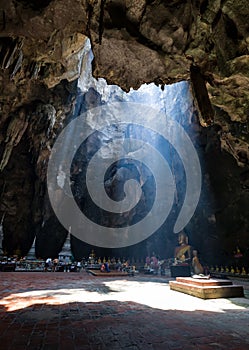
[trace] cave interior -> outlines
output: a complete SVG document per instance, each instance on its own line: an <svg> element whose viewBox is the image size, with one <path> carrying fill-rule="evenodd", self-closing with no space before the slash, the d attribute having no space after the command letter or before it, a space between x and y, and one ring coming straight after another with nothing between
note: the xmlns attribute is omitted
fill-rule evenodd
<svg viewBox="0 0 249 350"><path fill-rule="evenodd" d="M39 1L12 0L0 2L0 90L0 186L1 192L0 209L1 229L3 233L3 250L5 255L26 256L35 238L36 256L40 258L57 257L69 232L60 222L52 209L47 188L47 168L52 148L59 134L71 121L93 108L115 102L137 102L157 107L162 103L168 103L165 113L177 113L199 156L202 172L202 184L200 198L194 214L184 229L192 246L197 249L202 261L207 265L230 266L236 262L234 256L239 248L242 255L240 264L249 269L249 122L249 40L248 36L249 10L245 0L232 1L228 0L195 0L189 1L135 0L53 0ZM133 258L142 261L154 251L161 259L171 258L177 242L177 236L173 229L177 214L173 209L167 219L151 236L133 245L118 248L98 247L71 236L71 248L75 259L81 259L94 249L98 257L111 256ZM77 188L82 187L78 200L90 211L81 181L75 174L73 194L77 197ZM172 155L170 161L174 158L175 183L185 184L177 155ZM177 201L182 203L185 193L180 191ZM98 147L93 137L89 142ZM153 100L155 94L164 98ZM134 166L130 171L137 172Z"/></svg>

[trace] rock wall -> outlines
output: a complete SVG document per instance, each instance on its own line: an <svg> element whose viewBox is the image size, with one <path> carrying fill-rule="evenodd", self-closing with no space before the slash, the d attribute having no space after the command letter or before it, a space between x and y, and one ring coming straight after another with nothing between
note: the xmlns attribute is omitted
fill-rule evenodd
<svg viewBox="0 0 249 350"><path fill-rule="evenodd" d="M233 1L229 0L187 0L156 1L136 0L73 0L39 1L12 0L0 2L0 25L1 29L0 46L0 105L1 115L0 122L1 214L6 213L4 223L6 250L11 254L16 250L21 250L24 255L38 230L44 242L49 239L52 247L49 255L56 254L67 234L52 215L46 195L45 179L47 162L54 139L63 126L67 116L73 111L77 89L77 80L85 69L84 61L86 38L90 38L94 55L93 76L105 78L108 83L119 85L123 90L136 89L143 83L170 84L184 80L190 81L197 108L208 163L209 175L217 205L214 216L220 228L214 236L215 246L222 247L224 256L231 254L236 244L242 245L245 252L249 247L248 216L246 209L248 205L249 158L248 109L249 105L248 82L249 42L248 35L249 11L246 0ZM45 255L44 244L37 242L38 255Z"/></svg>

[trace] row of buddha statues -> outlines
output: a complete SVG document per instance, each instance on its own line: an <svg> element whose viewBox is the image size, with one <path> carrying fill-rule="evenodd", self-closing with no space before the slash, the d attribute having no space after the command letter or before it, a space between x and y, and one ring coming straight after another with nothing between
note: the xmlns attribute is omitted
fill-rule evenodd
<svg viewBox="0 0 249 350"><path fill-rule="evenodd" d="M245 267L240 268L237 266L224 266L226 267L220 266L220 267L216 265L215 267L213 266L210 267L210 271L211 273L228 274L233 274L238 275L245 276L249 275L249 268L247 271Z"/></svg>
<svg viewBox="0 0 249 350"><path fill-rule="evenodd" d="M178 266L186 265L190 265L194 274L202 274L213 273L238 275L245 276L249 276L249 267L248 270L244 267L232 266L227 266L223 267L223 266L218 267L217 265L209 267L207 266L202 266L200 262L197 254L197 250L193 250L191 246L188 241L188 236L182 231L178 236L178 245L175 249L174 258L174 265ZM235 256L238 257L238 254ZM237 250L238 252L238 247Z"/></svg>

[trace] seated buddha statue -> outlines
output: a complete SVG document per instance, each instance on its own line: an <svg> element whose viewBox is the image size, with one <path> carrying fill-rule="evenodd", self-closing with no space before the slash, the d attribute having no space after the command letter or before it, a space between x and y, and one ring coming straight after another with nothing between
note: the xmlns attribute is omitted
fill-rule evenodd
<svg viewBox="0 0 249 350"><path fill-rule="evenodd" d="M180 245L175 248L175 252L174 257L176 262L179 263L190 262L191 256L191 247L188 243L188 239L187 235L183 232L181 232L178 237L178 242L179 244Z"/></svg>
<svg viewBox="0 0 249 350"><path fill-rule="evenodd" d="M199 275L199 274L203 274L204 273L204 269L200 262L198 257L197 250L193 250L192 266L194 274Z"/></svg>

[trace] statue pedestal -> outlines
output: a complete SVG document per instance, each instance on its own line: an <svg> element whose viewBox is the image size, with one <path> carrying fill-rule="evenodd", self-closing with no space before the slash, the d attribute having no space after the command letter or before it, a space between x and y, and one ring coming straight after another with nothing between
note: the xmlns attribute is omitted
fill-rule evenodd
<svg viewBox="0 0 249 350"><path fill-rule="evenodd" d="M170 289L204 299L226 298L239 297L244 297L244 293L243 286L237 285L233 285L232 281L227 280L215 279L199 279L183 277L179 277L174 281L169 281Z"/></svg>
<svg viewBox="0 0 249 350"><path fill-rule="evenodd" d="M171 277L189 277L191 276L191 272L190 265L171 265L170 268L171 273Z"/></svg>

